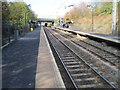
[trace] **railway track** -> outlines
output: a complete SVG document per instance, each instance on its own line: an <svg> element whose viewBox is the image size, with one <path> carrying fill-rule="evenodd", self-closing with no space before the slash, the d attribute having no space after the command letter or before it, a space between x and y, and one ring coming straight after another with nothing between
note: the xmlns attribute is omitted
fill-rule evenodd
<svg viewBox="0 0 120 90"><path fill-rule="evenodd" d="M47 29L45 29L45 32L50 43L54 49L63 65L75 88L111 88L116 89L116 87L112 84L99 73L89 64L81 57L76 53L67 45L61 40L52 33Z"/></svg>
<svg viewBox="0 0 120 90"><path fill-rule="evenodd" d="M117 66L115 67L120 68L119 66L120 64L120 56L117 50L113 50L113 52L110 51L105 48L104 49L104 45L99 45L95 43L96 42L89 39L90 40L81 40L77 38L74 38L72 35L66 34L54 29L51 29L54 31L58 33L64 37L67 38L74 43L87 50L100 58L102 58L100 59L110 63L112 65ZM73 38L75 39L72 39Z"/></svg>

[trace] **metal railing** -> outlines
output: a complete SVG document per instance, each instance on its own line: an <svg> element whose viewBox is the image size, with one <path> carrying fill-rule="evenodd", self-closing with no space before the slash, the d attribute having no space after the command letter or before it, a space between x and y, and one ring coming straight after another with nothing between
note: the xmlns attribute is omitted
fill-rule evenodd
<svg viewBox="0 0 120 90"><path fill-rule="evenodd" d="M15 40L15 30L14 26L10 25L3 24L2 27L2 46L11 42L14 40Z"/></svg>

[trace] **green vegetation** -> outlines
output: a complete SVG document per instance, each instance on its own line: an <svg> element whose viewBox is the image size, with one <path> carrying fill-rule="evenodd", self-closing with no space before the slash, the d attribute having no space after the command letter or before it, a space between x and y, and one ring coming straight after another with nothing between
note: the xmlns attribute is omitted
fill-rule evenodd
<svg viewBox="0 0 120 90"><path fill-rule="evenodd" d="M37 19L37 15L30 9L30 5L25 4L27 3L22 2L18 2L18 0L16 0L13 2L8 2L4 0L4 2L2 2L2 19L3 23L5 23L9 21L15 26L18 28L19 26L23 25L27 25L29 20L36 20Z"/></svg>
<svg viewBox="0 0 120 90"><path fill-rule="evenodd" d="M66 13L65 18L73 19L73 20L77 22L76 20L78 20L78 18L89 17L91 17L91 13L93 13L91 11L93 6L91 4L90 7L89 6L88 8L86 3L80 3L80 5L76 7L75 7L70 11ZM112 6L113 8L112 2L97 2L93 5L95 5L94 8L94 16L101 16L108 15L112 13Z"/></svg>
<svg viewBox="0 0 120 90"><path fill-rule="evenodd" d="M59 24L60 18L58 18L55 20L55 24Z"/></svg>
<svg viewBox="0 0 120 90"><path fill-rule="evenodd" d="M8 20L9 20L10 12L10 8L8 2L2 2L2 19L3 21Z"/></svg>
<svg viewBox="0 0 120 90"><path fill-rule="evenodd" d="M112 14L112 10L113 4L112 2L102 2L102 7L98 9L99 11L100 12L96 14L100 15L105 15ZM96 12L95 10L96 13L97 9L96 7L95 7Z"/></svg>
<svg viewBox="0 0 120 90"><path fill-rule="evenodd" d="M88 5L90 6L88 7L87 3L81 3L78 5L73 7L73 9L72 9L68 12L67 12L65 16L65 21L68 17L69 20L73 20L74 22L75 23L71 26L75 27L71 29L78 29L86 31L92 31L91 28L92 30L92 9L94 4L93 16L93 20L94 26L93 24L94 29L93 31L99 33L108 34L112 34L112 13L113 3L111 2L97 2L92 5ZM118 5L118 9L120 8L120 2ZM118 22L118 18L119 14L117 17L117 24ZM118 11L120 10L116 10ZM117 26L119 26L118 24ZM117 36L117 33L116 34Z"/></svg>

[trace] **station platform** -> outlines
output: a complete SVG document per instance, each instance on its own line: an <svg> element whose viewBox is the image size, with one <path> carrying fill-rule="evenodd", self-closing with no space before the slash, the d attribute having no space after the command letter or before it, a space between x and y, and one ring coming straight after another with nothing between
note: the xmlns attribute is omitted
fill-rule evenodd
<svg viewBox="0 0 120 90"><path fill-rule="evenodd" d="M10 88L10 89L15 88L36 88L39 90L39 88L65 88L63 81L60 74L59 70L57 66L48 42L43 29L40 27L38 27L34 29L34 31L26 33L23 37L18 37L20 38L16 41L3 48L2 51L2 88L7 88L7 90Z"/></svg>
<svg viewBox="0 0 120 90"><path fill-rule="evenodd" d="M54 58L50 47L46 36L44 30L42 26L40 34L40 42L39 46L37 64L36 77L35 88L65 88L65 85L64 84L58 68L57 66Z"/></svg>
<svg viewBox="0 0 120 90"><path fill-rule="evenodd" d="M58 26L54 26L56 27L52 27L55 28L60 29L66 31L75 33L81 35L88 37L96 38L101 40L113 43L120 45L120 37L118 36L107 35L98 33L91 32L93 33L85 32L84 32L80 30L74 30L67 28L63 28Z"/></svg>

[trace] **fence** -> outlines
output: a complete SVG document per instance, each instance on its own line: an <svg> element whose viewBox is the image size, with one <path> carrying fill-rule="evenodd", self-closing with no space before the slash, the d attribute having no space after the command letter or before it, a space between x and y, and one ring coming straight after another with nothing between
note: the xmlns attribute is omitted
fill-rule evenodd
<svg viewBox="0 0 120 90"><path fill-rule="evenodd" d="M2 25L2 46L10 43L13 41L18 40L16 39L20 36L24 36L25 34L25 33L29 32L30 27L35 28L38 26L36 22L35 24L33 23L32 23L28 25L19 25L19 27L15 28L17 27L13 25L9 22L3 22Z"/></svg>
<svg viewBox="0 0 120 90"><path fill-rule="evenodd" d="M8 25L4 24L3 26L2 24L2 46L6 44L11 42L11 41L15 40L15 34L14 29L15 31L14 26L10 25Z"/></svg>
<svg viewBox="0 0 120 90"><path fill-rule="evenodd" d="M27 26L20 26L22 27L15 29L17 28L13 25L9 23L3 23L2 26L2 46L6 44L8 44L12 42L13 41L17 40L18 36L24 36L25 33L29 31L29 28L28 30L29 26L25 25Z"/></svg>

